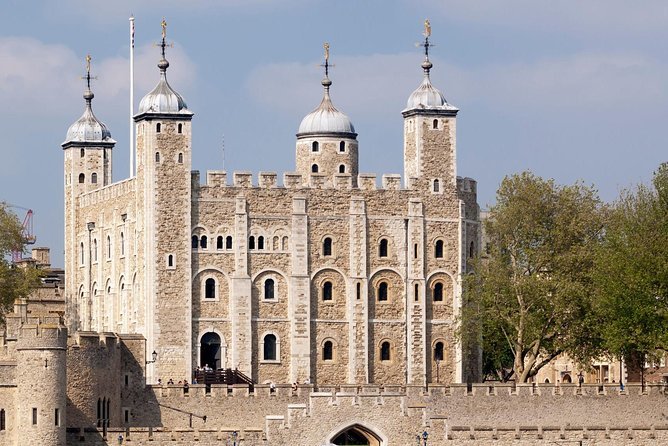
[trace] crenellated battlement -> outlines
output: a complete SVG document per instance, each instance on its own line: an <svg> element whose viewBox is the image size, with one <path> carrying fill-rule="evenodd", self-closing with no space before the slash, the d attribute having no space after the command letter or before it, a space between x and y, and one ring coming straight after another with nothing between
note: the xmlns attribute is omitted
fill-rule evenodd
<svg viewBox="0 0 668 446"><path fill-rule="evenodd" d="M67 346L67 329L62 323L60 317L30 318L20 326L16 346L16 351L33 349L42 350L48 349L61 350L66 350Z"/></svg>
<svg viewBox="0 0 668 446"><path fill-rule="evenodd" d="M461 177L457 176L457 189L461 192L466 192L470 193L477 194L477 181L472 178L468 177Z"/></svg>
<svg viewBox="0 0 668 446"><path fill-rule="evenodd" d="M79 201L79 207L86 207L101 203L136 192L136 178L130 178L100 188L80 195L78 199Z"/></svg>

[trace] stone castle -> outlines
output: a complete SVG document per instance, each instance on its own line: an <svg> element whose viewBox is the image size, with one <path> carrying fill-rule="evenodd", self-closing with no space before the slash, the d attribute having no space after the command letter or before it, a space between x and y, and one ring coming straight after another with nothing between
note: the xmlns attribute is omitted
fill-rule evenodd
<svg viewBox="0 0 668 446"><path fill-rule="evenodd" d="M456 108L430 83L429 28L425 29L423 78L404 108L404 175L383 175L379 188L376 176L359 173L357 133L349 118L332 105L327 46L321 105L303 118L296 136L296 172L284 174L281 186L275 173L234 172L229 185L226 171L208 171L203 185L198 172L191 172L191 110L168 82L164 24L158 85L141 100L136 120L136 174L115 184L111 175L114 141L107 127L93 114L89 64L84 114L69 129L64 143L65 207L65 275L38 290L38 299L17 303L0 338L0 445L130 444L211 445L389 445L428 444L528 444L562 442L639 445L668 440L667 405L663 387L642 386L506 385L469 384L479 378L479 356L456 338L456 322L462 305L460 282L482 241L475 180L456 176ZM234 371L248 378L247 383L192 383L193 372L201 367ZM48 266L48 251L32 250Z"/></svg>

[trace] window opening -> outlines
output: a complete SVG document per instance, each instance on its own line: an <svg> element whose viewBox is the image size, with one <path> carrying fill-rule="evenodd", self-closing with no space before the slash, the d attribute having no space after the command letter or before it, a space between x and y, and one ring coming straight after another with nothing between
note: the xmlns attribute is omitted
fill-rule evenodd
<svg viewBox="0 0 668 446"><path fill-rule="evenodd" d="M202 249L206 249L208 241L207 236L203 235L202 235L200 239L200 246Z"/></svg>
<svg viewBox="0 0 668 446"><path fill-rule="evenodd" d="M159 152L155 152L155 162L160 162L160 154Z"/></svg>
<svg viewBox="0 0 668 446"><path fill-rule="evenodd" d="M172 267L174 266L174 262L173 255L169 254L171 255L168 255L168 267Z"/></svg>
<svg viewBox="0 0 668 446"><path fill-rule="evenodd" d="M346 171L345 165L341 164L340 166L339 164L339 172L340 174L344 174Z"/></svg>
<svg viewBox="0 0 668 446"><path fill-rule="evenodd" d="M6 430L6 416L5 411L4 409L0 409L0 431L2 431Z"/></svg>
<svg viewBox="0 0 668 446"><path fill-rule="evenodd" d="M223 249L223 237L221 236L217 236L216 243L216 249L220 250Z"/></svg>
<svg viewBox="0 0 668 446"><path fill-rule="evenodd" d="M264 249L264 238L263 236L259 236L258 239L258 249L260 250Z"/></svg>
<svg viewBox="0 0 668 446"><path fill-rule="evenodd" d="M339 151L341 152L345 152L345 150L346 146L345 141L341 141L339 145Z"/></svg>
<svg viewBox="0 0 668 446"><path fill-rule="evenodd" d="M418 257L418 244L414 244L414 259L417 259Z"/></svg>
<svg viewBox="0 0 668 446"><path fill-rule="evenodd" d="M93 184L97 184L97 173L92 173L91 176L91 183Z"/></svg>
<svg viewBox="0 0 668 446"><path fill-rule="evenodd" d="M227 236L226 239L226 249L232 249L232 236Z"/></svg>
<svg viewBox="0 0 668 446"><path fill-rule="evenodd" d="M120 245L121 251L121 256L125 255L124 245L125 243L124 238L124 234L122 231L120 234L120 239L121 247Z"/></svg>
<svg viewBox="0 0 668 446"><path fill-rule="evenodd" d="M318 152L319 150L319 143L317 141L313 141L315 142L312 142L312 152Z"/></svg>
<svg viewBox="0 0 668 446"><path fill-rule="evenodd" d="M439 120L435 119L433 121L433 129L438 129L438 121Z"/></svg>
<svg viewBox="0 0 668 446"><path fill-rule="evenodd" d="M54 425L56 426L60 426L60 413L59 408L55 408L54 413Z"/></svg>
<svg viewBox="0 0 668 446"><path fill-rule="evenodd" d="M439 282L435 284L433 292L433 300L437 302L443 301L443 283Z"/></svg>
<svg viewBox="0 0 668 446"><path fill-rule="evenodd" d="M388 299L388 286L387 282L384 282L384 281L379 283L378 288L378 301L387 301Z"/></svg>
<svg viewBox="0 0 668 446"><path fill-rule="evenodd" d="M387 257L388 255L388 243L387 239L382 239L380 240L379 249L379 257Z"/></svg>
<svg viewBox="0 0 668 446"><path fill-rule="evenodd" d="M95 238L93 241L93 251L94 261L95 261L99 260L97 258L98 255L97 252L98 246L97 241Z"/></svg>
<svg viewBox="0 0 668 446"><path fill-rule="evenodd" d="M216 295L216 283L215 279L211 278L208 278L205 282L205 298L208 299L215 299Z"/></svg>
<svg viewBox="0 0 668 446"><path fill-rule="evenodd" d="M313 173L318 173L319 169L319 168L317 164L313 164L311 167L312 174Z"/></svg>
<svg viewBox="0 0 668 446"><path fill-rule="evenodd" d="M251 249L255 249L255 238L254 236L250 236L249 239L248 248Z"/></svg>
<svg viewBox="0 0 668 446"><path fill-rule="evenodd" d="M356 285L356 299L359 300L360 300L361 296L361 284L358 282Z"/></svg>
<svg viewBox="0 0 668 446"><path fill-rule="evenodd" d="M323 244L323 255L326 256L331 256L332 254L332 239L328 237L324 239Z"/></svg>
<svg viewBox="0 0 668 446"><path fill-rule="evenodd" d="M182 125L180 122L177 127L177 131L180 135L182 132Z"/></svg>
<svg viewBox="0 0 668 446"><path fill-rule="evenodd" d="M264 299L267 300L273 300L274 298L274 284L275 284L273 279L266 279L264 283Z"/></svg>
<svg viewBox="0 0 668 446"><path fill-rule="evenodd" d="M263 360L277 360L276 342L277 340L275 335L271 334L267 334L264 338L263 353Z"/></svg>
<svg viewBox="0 0 668 446"><path fill-rule="evenodd" d="M111 247L110 236L107 236L107 259L110 259L111 257Z"/></svg>
<svg viewBox="0 0 668 446"><path fill-rule="evenodd" d="M475 247L474 242L471 242L469 248L469 257L472 258L474 257L475 253Z"/></svg>
<svg viewBox="0 0 668 446"><path fill-rule="evenodd" d="M434 360L437 361L443 361L444 357L444 346L443 342L438 342L435 344L434 351Z"/></svg>
<svg viewBox="0 0 668 446"><path fill-rule="evenodd" d="M444 242L441 240L437 240L435 244L435 258L443 258L443 254Z"/></svg>
<svg viewBox="0 0 668 446"><path fill-rule="evenodd" d="M178 156L178 163L182 164L183 162L183 153L179 153Z"/></svg>
<svg viewBox="0 0 668 446"><path fill-rule="evenodd" d="M197 249L199 245L199 240L197 236L198 235L193 235L191 241L191 245L192 249Z"/></svg>
<svg viewBox="0 0 668 446"><path fill-rule="evenodd" d="M85 181L85 175L82 173L81 173L78 178L78 182L81 184L83 184Z"/></svg>
<svg viewBox="0 0 668 446"><path fill-rule="evenodd" d="M323 360L328 361L334 360L333 359L333 343L330 341L326 341L323 346Z"/></svg>
<svg viewBox="0 0 668 446"><path fill-rule="evenodd" d="M156 126L156 132L159 133L161 132L161 123L157 123Z"/></svg>
<svg viewBox="0 0 668 446"><path fill-rule="evenodd" d="M390 343L386 341L381 344L381 361L389 361L390 359Z"/></svg>
<svg viewBox="0 0 668 446"><path fill-rule="evenodd" d="M417 301L419 300L419 285L416 283L414 286L414 300Z"/></svg>
<svg viewBox="0 0 668 446"><path fill-rule="evenodd" d="M440 184L438 179L435 179L433 182L433 192L439 192L440 190Z"/></svg>
<svg viewBox="0 0 668 446"><path fill-rule="evenodd" d="M332 300L333 296L332 283L328 281L325 281L323 285L322 292L323 300Z"/></svg>
<svg viewBox="0 0 668 446"><path fill-rule="evenodd" d="M32 408L32 425L37 425L37 408Z"/></svg>
<svg viewBox="0 0 668 446"><path fill-rule="evenodd" d="M85 157L85 149L81 148L83 149L80 149L80 156L81 158Z"/></svg>

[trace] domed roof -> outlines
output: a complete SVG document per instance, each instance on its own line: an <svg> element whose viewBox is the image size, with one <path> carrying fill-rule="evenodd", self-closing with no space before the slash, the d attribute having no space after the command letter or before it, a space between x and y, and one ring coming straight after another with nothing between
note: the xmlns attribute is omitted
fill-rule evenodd
<svg viewBox="0 0 668 446"><path fill-rule="evenodd" d="M90 89L87 89L83 96L86 101L86 105L83 115L75 122L68 129L65 142L97 142L116 143L111 137L111 134L106 125L99 120L93 113L91 104L94 95Z"/></svg>
<svg viewBox="0 0 668 446"><path fill-rule="evenodd" d="M326 77L322 82L324 89L323 99L318 107L302 119L297 135L309 135L327 133L341 133L356 136L354 127L348 116L341 112L333 106L329 93L329 88L332 82Z"/></svg>
<svg viewBox="0 0 668 446"><path fill-rule="evenodd" d="M422 65L424 72L424 76L423 80L416 90L414 90L408 99L407 103L406 110L419 109L448 110L457 111L458 109L454 106L448 103L443 94L433 86L430 79L429 72L432 66L431 62L426 58Z"/></svg>
<svg viewBox="0 0 668 446"><path fill-rule="evenodd" d="M166 70L170 63L163 57L158 64L160 71L160 80L154 89L141 99L139 105L138 114L150 113L163 114L192 114L188 109L183 97L170 86L166 78Z"/></svg>

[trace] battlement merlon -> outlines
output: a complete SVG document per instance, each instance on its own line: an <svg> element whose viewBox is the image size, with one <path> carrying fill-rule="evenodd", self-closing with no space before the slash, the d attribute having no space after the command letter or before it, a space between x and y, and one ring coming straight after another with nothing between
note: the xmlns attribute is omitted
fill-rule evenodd
<svg viewBox="0 0 668 446"><path fill-rule="evenodd" d="M20 327L16 345L16 350L67 350L67 345L68 333L66 328L59 317L40 319L37 323L25 323Z"/></svg>
<svg viewBox="0 0 668 446"><path fill-rule="evenodd" d="M477 194L477 182L475 179L468 177L463 177L457 176L457 190L460 192L465 192L470 193Z"/></svg>

